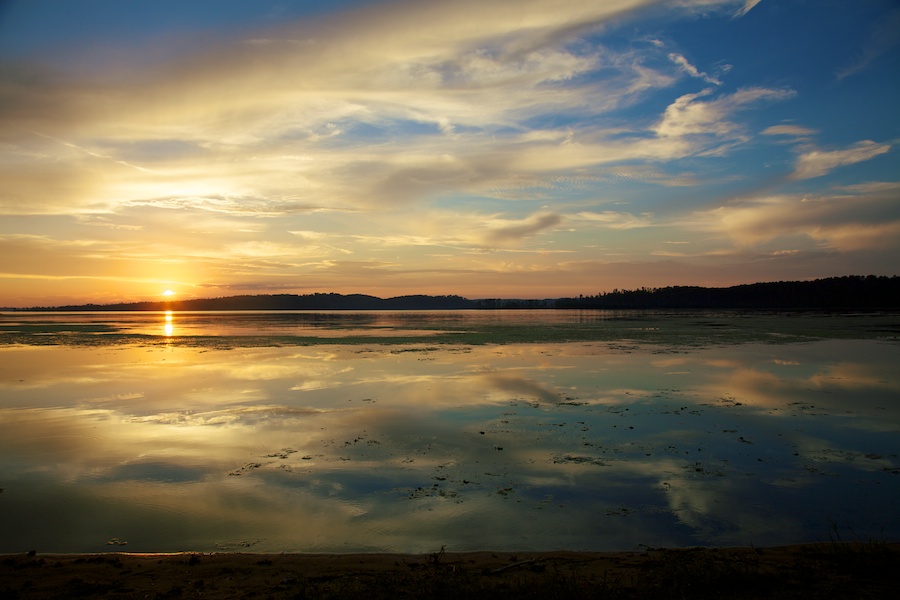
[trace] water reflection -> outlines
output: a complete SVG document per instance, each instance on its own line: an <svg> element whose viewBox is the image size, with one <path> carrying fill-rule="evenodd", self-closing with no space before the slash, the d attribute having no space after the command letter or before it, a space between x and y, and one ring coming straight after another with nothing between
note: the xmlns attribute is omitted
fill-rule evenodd
<svg viewBox="0 0 900 600"><path fill-rule="evenodd" d="M237 346L227 351L181 346L0 346L0 552L102 552L113 537L128 542L128 550L391 551L430 552L439 549L617 549L704 544L768 544L827 539L831 521L864 537L898 537L900 522L892 505L900 490L900 378L896 375L900 346L876 340L827 340L791 345L752 344L682 349L616 342L485 345L397 345Z"/></svg>
<svg viewBox="0 0 900 600"><path fill-rule="evenodd" d="M173 335L174 331L173 314L171 310L166 310L164 316L164 326L163 330L166 337L170 337Z"/></svg>

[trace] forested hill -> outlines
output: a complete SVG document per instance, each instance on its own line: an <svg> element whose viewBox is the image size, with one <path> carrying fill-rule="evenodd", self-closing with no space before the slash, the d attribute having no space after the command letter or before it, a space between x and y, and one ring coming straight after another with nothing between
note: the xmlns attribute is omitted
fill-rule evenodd
<svg viewBox="0 0 900 600"><path fill-rule="evenodd" d="M781 282L759 283L722 288L711 288L682 286L624 291L616 290L594 296L560 299L555 302L555 308L633 309L652 308L794 309L900 309L900 277L868 276L847 276L799 282Z"/></svg>
<svg viewBox="0 0 900 600"><path fill-rule="evenodd" d="M373 296L360 294L315 293L306 295L286 294L260 295L244 295L205 299L174 300L97 305L91 304L85 305L55 307L51 310L92 310L145 311L174 310L187 311L243 310L423 310L476 308L476 302L457 296L440 296L412 295L395 297L384 299Z"/></svg>
<svg viewBox="0 0 900 600"><path fill-rule="evenodd" d="M81 311L238 310L397 310L571 308L582 309L683 309L705 308L720 309L858 309L862 310L900 309L900 276L846 276L811 281L759 283L722 288L682 286L606 292L597 295L568 298L531 300L525 299L486 299L472 300L453 295L445 296L409 295L384 299L369 295L325 293L306 294L246 295L207 299L173 300L99 305L93 304L35 309L30 310Z"/></svg>

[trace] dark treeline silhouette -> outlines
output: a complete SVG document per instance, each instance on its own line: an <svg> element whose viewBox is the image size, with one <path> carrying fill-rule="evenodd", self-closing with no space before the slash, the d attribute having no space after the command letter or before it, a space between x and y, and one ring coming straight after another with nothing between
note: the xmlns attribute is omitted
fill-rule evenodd
<svg viewBox="0 0 900 600"><path fill-rule="evenodd" d="M202 299L152 301L101 305L91 304L75 306L61 306L45 310L65 311L69 310L82 311L152 311L169 310L192 311L241 310L409 310L462 309L475 307L475 302L458 296L440 296L412 295L395 297L384 299L373 296L360 294L315 293L306 295L286 294L260 295L247 295Z"/></svg>
<svg viewBox="0 0 900 600"><path fill-rule="evenodd" d="M606 309L681 309L704 308L739 309L900 309L900 277L871 276L846 276L807 281L758 283L722 288L710 288L687 286L656 288L645 288L628 291L617 290L592 296L558 299L555 308Z"/></svg>
<svg viewBox="0 0 900 600"><path fill-rule="evenodd" d="M201 311L230 310L432 310L465 309L729 309L789 310L806 309L832 310L855 309L863 310L900 309L900 276L848 276L806 281L757 283L723 288L680 286L606 292L591 296L551 299L486 299L472 300L454 295L439 296L409 295L384 299L364 294L345 295L337 293L250 295L203 299L153 301L99 305L93 304L27 309L62 311L158 311L162 310Z"/></svg>

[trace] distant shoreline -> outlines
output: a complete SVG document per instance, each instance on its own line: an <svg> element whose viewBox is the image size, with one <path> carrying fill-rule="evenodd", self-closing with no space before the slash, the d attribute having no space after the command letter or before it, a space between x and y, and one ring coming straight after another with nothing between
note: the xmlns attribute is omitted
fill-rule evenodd
<svg viewBox="0 0 900 600"><path fill-rule="evenodd" d="M470 299L455 295L432 296L426 295L409 295L385 298L362 294L315 293L302 295L293 294L243 295L214 298L131 302L0 309L12 312L160 311L311 310L437 310L596 309L730 309L755 310L900 310L900 276L867 276L837 277L807 281L755 283L721 288L689 286L619 290L592 295L567 298L528 299L502 298Z"/></svg>

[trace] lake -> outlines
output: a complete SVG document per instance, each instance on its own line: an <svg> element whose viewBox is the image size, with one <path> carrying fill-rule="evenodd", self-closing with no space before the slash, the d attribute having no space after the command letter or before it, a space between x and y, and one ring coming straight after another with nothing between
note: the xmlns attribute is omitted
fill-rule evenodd
<svg viewBox="0 0 900 600"><path fill-rule="evenodd" d="M487 550L632 550L646 547L764 545L833 540L897 540L900 536L900 314L858 314L549 310L537 311L132 313L0 313L0 553L129 551L416 552Z"/></svg>

